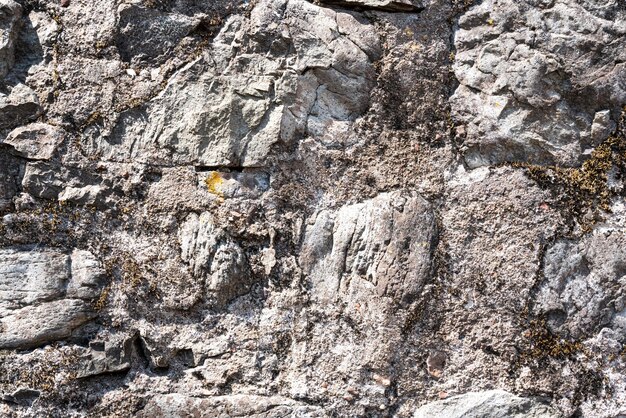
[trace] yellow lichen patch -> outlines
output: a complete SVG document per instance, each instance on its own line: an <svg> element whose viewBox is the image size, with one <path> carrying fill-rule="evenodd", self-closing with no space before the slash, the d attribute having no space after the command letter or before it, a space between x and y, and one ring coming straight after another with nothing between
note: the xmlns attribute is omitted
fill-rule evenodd
<svg viewBox="0 0 626 418"><path fill-rule="evenodd" d="M219 172L212 171L206 179L205 183L209 192L220 197L223 197L223 192L221 191L221 187L224 181Z"/></svg>
<svg viewBox="0 0 626 418"><path fill-rule="evenodd" d="M487 23L491 26L495 25L494 24L494 20L491 18L490 17L487 21Z"/></svg>
<svg viewBox="0 0 626 418"><path fill-rule="evenodd" d="M408 43L408 46L411 51L418 52L422 50L422 46L416 42L414 41L412 41Z"/></svg>

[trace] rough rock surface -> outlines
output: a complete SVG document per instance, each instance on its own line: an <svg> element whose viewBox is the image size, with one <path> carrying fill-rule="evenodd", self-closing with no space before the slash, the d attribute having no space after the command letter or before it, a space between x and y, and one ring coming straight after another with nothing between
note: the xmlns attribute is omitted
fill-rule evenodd
<svg viewBox="0 0 626 418"><path fill-rule="evenodd" d="M460 84L451 100L453 118L466 125L466 162L473 167L509 161L522 161L543 164L577 165L591 149L607 138L614 128L626 98L626 71L623 39L626 32L626 12L619 1L494 1L483 1L460 18L455 36L455 62L453 67Z"/></svg>
<svg viewBox="0 0 626 418"><path fill-rule="evenodd" d="M0 252L0 348L29 348L49 342L69 337L74 329L93 318L95 314L93 307L89 304L99 296L104 272L92 254L86 251L76 250L70 255L51 249L40 250L36 248L26 249L8 248Z"/></svg>
<svg viewBox="0 0 626 418"><path fill-rule="evenodd" d="M0 78L5 77L14 63L14 52L17 35L21 22L22 8L19 3L12 0L3 0L0 4Z"/></svg>
<svg viewBox="0 0 626 418"><path fill-rule="evenodd" d="M5 417L499 417L559 417L612 418L626 416L626 187L626 9L622 0L0 0L0 416Z"/></svg>

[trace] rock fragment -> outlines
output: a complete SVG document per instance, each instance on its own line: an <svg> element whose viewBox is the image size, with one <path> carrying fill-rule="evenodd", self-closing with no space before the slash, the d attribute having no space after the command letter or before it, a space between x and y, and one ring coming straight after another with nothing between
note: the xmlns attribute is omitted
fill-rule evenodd
<svg viewBox="0 0 626 418"><path fill-rule="evenodd" d="M573 240L559 240L547 250L544 259L543 279L533 300L533 310L535 314L547 318L547 323L551 330L569 338L579 339L587 335L598 332L604 327L609 327L617 332L622 333L626 331L626 305L624 291L626 270L624 266L626 239L624 233L615 231L611 233L600 233L591 235L579 241Z"/></svg>
<svg viewBox="0 0 626 418"><path fill-rule="evenodd" d="M164 61L164 55L169 52L188 34L200 23L200 19L174 13L163 13L158 10L131 4L122 4L118 10L118 29L115 43L124 61L133 63L133 65L158 63Z"/></svg>
<svg viewBox="0 0 626 418"><path fill-rule="evenodd" d="M444 370L447 357L445 353L437 350L433 350L428 357L426 361L428 373L434 377L440 377Z"/></svg>
<svg viewBox="0 0 626 418"><path fill-rule="evenodd" d="M64 138L63 131L59 128L43 123L35 123L17 128L10 132L3 143L13 147L17 155L33 160L48 160L52 158L57 148L62 142Z"/></svg>
<svg viewBox="0 0 626 418"><path fill-rule="evenodd" d="M19 84L11 88L9 95L0 93L0 131L14 128L22 124L32 121L39 115L41 110L38 97L32 89L23 84Z"/></svg>
<svg viewBox="0 0 626 418"><path fill-rule="evenodd" d="M471 392L427 404L421 407L414 413L413 418L482 418L486 417L495 418L561 418L560 414L550 407L530 398L523 398L502 390L491 390L482 392Z"/></svg>
<svg viewBox="0 0 626 418"><path fill-rule="evenodd" d="M181 258L189 264L195 276L204 280L208 298L219 306L223 306L235 298L248 292L251 282L251 276L246 256L241 247L229 237L227 233L214 224L212 215L206 211L201 214L190 214L179 230L179 239L181 243Z"/></svg>
<svg viewBox="0 0 626 418"><path fill-rule="evenodd" d="M113 373L122 372L130 369L134 346L136 340L136 336L120 335L113 335L103 341L98 340L90 342L89 351L81 361L82 366L78 374L79 379L108 373Z"/></svg>
<svg viewBox="0 0 626 418"><path fill-rule="evenodd" d="M69 255L56 249L33 248L12 248L0 249L0 348L5 349L17 348L26 349L70 336L73 330L96 316L90 301L99 295L105 274L92 254L86 251L76 250Z"/></svg>
<svg viewBox="0 0 626 418"><path fill-rule="evenodd" d="M432 249L436 234L434 217L429 204L419 195L394 192L382 194L363 203L345 206L336 211L323 211L317 214L315 222L307 228L299 262L312 283L316 297L329 300L351 293L350 289L355 286L363 288L375 295L389 297L401 304L408 303L420 290L430 271Z"/></svg>
<svg viewBox="0 0 626 418"><path fill-rule="evenodd" d="M583 161L587 152L604 140L626 101L626 88L623 81L626 77L626 40L625 12L617 0L605 1L602 7L595 7L592 2L565 1L549 2L549 7L537 7L536 2L496 1L483 1L459 18L459 28L455 35L456 54L453 69L460 84L451 99L452 115L456 123L466 125L465 160L470 167L514 161L571 166L577 166Z"/></svg>
<svg viewBox="0 0 626 418"><path fill-rule="evenodd" d="M20 26L20 20L22 13L22 7L16 2L12 0L0 0L0 81L4 78L14 64L14 56L16 39Z"/></svg>

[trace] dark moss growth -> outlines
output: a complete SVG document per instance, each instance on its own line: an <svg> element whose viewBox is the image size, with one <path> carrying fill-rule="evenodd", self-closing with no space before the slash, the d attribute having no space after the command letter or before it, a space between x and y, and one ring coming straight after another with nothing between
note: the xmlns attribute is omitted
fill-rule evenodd
<svg viewBox="0 0 626 418"><path fill-rule="evenodd" d="M119 279L124 284L130 288L135 288L142 282L144 274L140 265L131 254L123 252L121 253L115 254L106 259L103 264L106 272L109 277L113 277ZM107 292L104 298L108 297L109 290Z"/></svg>
<svg viewBox="0 0 626 418"><path fill-rule="evenodd" d="M573 402L578 405L591 397L595 397L603 395L607 398L610 398L613 394L614 390L607 378L601 371L584 368L576 373L576 378L579 383L572 397Z"/></svg>
<svg viewBox="0 0 626 418"><path fill-rule="evenodd" d="M537 360L543 360L549 358L564 359L573 357L584 352L584 345L578 341L565 339L558 336L551 332L546 325L545 320L532 320L527 330L523 335L525 341L525 345L522 349L520 358L525 364Z"/></svg>
<svg viewBox="0 0 626 418"><path fill-rule="evenodd" d="M11 363L4 363L0 362L0 388L4 385L8 387L18 385L34 390L42 391L42 397L53 396L58 387L65 384L75 378L74 368L77 363L77 355L74 351L55 352L55 346L48 346L44 351L44 355L38 358L27 359L27 367L17 368L13 367Z"/></svg>
<svg viewBox="0 0 626 418"><path fill-rule="evenodd" d="M523 163L513 163L513 167L522 167L526 169L529 176L542 187L553 191L560 209L564 211L573 219L577 220L584 232L588 232L591 228L601 217L601 211L609 212L611 199L619 193L611 188L608 182L610 170L614 170L618 176L623 177L626 172L626 110L622 115L619 126L615 133L593 151L590 158L579 168L567 168L555 166L539 166Z"/></svg>
<svg viewBox="0 0 626 418"><path fill-rule="evenodd" d="M94 303L94 308L96 311L100 311L104 309L106 306L110 292L111 288L109 284L108 286L104 287L99 297L98 298Z"/></svg>

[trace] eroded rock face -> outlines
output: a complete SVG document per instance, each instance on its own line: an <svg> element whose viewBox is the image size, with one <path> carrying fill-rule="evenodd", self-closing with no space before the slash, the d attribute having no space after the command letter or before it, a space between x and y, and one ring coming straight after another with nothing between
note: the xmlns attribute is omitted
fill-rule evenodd
<svg viewBox="0 0 626 418"><path fill-rule="evenodd" d="M323 211L318 213L314 223L307 230L300 260L303 270L309 276L316 299L332 301L338 297L352 293L354 288L364 288L373 295L389 297L397 302L408 303L418 294L430 272L432 251L436 238L434 217L429 204L419 195L412 194L391 193L380 195L374 199L358 204L345 206L336 211Z"/></svg>
<svg viewBox="0 0 626 418"><path fill-rule="evenodd" d="M16 39L20 24L20 20L22 13L22 8L19 4L12 0L2 0L0 3L0 79L5 77L14 62L14 52Z"/></svg>
<svg viewBox="0 0 626 418"><path fill-rule="evenodd" d="M625 13L618 1L595 2L561 1L484 1L460 17L455 37L455 59L453 68L460 83L451 100L453 119L466 126L465 161L472 167L511 161L525 161L540 164L578 165L589 151L608 136L614 127L626 98L623 36L626 32Z"/></svg>
<svg viewBox="0 0 626 418"><path fill-rule="evenodd" d="M0 417L42 416L255 417L571 416L613 418L626 412L624 270L626 124L617 123L624 103L624 7L618 0L316 0L47 0L0 1Z"/></svg>
<svg viewBox="0 0 626 418"><path fill-rule="evenodd" d="M69 255L54 249L39 249L35 247L28 249L0 249L0 349L14 348L27 349L49 342L69 337L74 329L96 316L91 302L100 295L104 273L92 254L86 251L76 250Z"/></svg>

